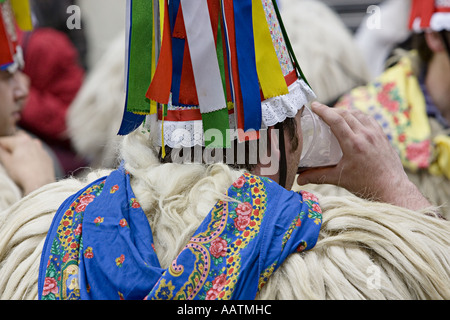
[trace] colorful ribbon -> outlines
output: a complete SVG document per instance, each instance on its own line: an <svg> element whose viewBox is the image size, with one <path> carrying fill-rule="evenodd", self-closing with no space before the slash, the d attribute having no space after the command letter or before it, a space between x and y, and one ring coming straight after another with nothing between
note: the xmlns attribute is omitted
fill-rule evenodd
<svg viewBox="0 0 450 320"><path fill-rule="evenodd" d="M261 0L253 0L253 16L255 44L256 66L261 87L264 99L268 99L277 96L283 95L289 93L289 91L275 50L264 10Z"/></svg>
<svg viewBox="0 0 450 320"><path fill-rule="evenodd" d="M33 26L32 22L31 11L29 0L11 0L11 5L14 12L15 18L18 26L21 30L25 31L29 31L33 30Z"/></svg>
<svg viewBox="0 0 450 320"><path fill-rule="evenodd" d="M263 0L166 0L152 1L153 6L143 0L128 0L130 4L130 31L129 64L127 84L127 101L124 119L125 133L137 127L143 121L140 115L157 113L156 103L178 107L199 109L204 130L217 129L222 132L224 138L228 136L230 109L235 115L239 141L257 139L262 123L261 101L273 97L288 94L288 87L272 39ZM220 142L205 142L206 146L222 147L229 146L228 138ZM288 42L289 55L294 59L298 77L304 78ZM275 10L280 21L279 13L274 1ZM143 97L143 86L148 86ZM280 22L284 37L286 37L281 21Z"/></svg>

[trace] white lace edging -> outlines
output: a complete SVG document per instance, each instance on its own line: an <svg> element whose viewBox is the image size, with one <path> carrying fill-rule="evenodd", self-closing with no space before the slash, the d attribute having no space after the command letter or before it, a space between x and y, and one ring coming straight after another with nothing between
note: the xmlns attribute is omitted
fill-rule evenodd
<svg viewBox="0 0 450 320"><path fill-rule="evenodd" d="M267 128L283 121L289 117L294 117L301 108L301 107L317 98L309 86L301 78L288 87L289 93L285 95L274 97L263 101L261 106L262 114L262 127ZM164 144L172 148L191 147L196 145L200 145L204 146L203 125L201 120L187 121L182 122L174 121L164 121ZM159 131L156 139L158 146L162 146L162 137L161 132L163 124L162 121L158 121L159 125ZM230 129L236 129L236 125L235 114L230 114L229 119Z"/></svg>
<svg viewBox="0 0 450 320"><path fill-rule="evenodd" d="M296 80L289 88L289 94L275 97L262 101L262 115L264 127L269 127L284 121L287 117L294 117L301 108L301 107L317 98L316 96L309 86L302 80Z"/></svg>

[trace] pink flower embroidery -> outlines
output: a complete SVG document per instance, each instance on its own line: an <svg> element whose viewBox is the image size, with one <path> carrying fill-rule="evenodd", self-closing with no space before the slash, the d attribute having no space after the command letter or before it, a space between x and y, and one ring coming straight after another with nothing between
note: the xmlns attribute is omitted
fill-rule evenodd
<svg viewBox="0 0 450 320"><path fill-rule="evenodd" d="M219 237L211 242L210 251L212 255L216 258L223 257L225 257L227 253L227 241Z"/></svg>
<svg viewBox="0 0 450 320"><path fill-rule="evenodd" d="M251 213L252 209L252 205L250 203L246 202L245 203L241 203L237 206L236 211L237 214L240 215L249 215Z"/></svg>
<svg viewBox="0 0 450 320"><path fill-rule="evenodd" d="M317 197L313 194L306 191L301 191L302 196L304 201L309 200L311 200L315 202L319 202L318 201Z"/></svg>
<svg viewBox="0 0 450 320"><path fill-rule="evenodd" d="M420 168L427 168L429 164L430 152L430 141L426 140L419 143L413 143L407 146L406 151L406 156L408 160L415 164Z"/></svg>
<svg viewBox="0 0 450 320"><path fill-rule="evenodd" d="M110 193L113 194L118 190L119 190L119 186L118 185L114 185L112 188L111 186Z"/></svg>
<svg viewBox="0 0 450 320"><path fill-rule="evenodd" d="M94 219L94 224L95 222L96 226L98 226L102 223L104 222L104 218L99 216L100 217L98 217Z"/></svg>
<svg viewBox="0 0 450 320"><path fill-rule="evenodd" d="M86 208L88 204L90 204L95 198L95 196L93 195L86 195L81 198L79 203L75 209L76 212L79 213L85 211Z"/></svg>
<svg viewBox="0 0 450 320"><path fill-rule="evenodd" d="M322 213L322 211L319 205L315 203L315 204L312 205L313 212L314 211L318 213Z"/></svg>
<svg viewBox="0 0 450 320"><path fill-rule="evenodd" d="M82 232L82 224L80 224L82 223L78 224L77 228L74 230L74 234L75 236L79 236Z"/></svg>
<svg viewBox="0 0 450 320"><path fill-rule="evenodd" d="M215 278L212 283L213 285L213 289L218 290L216 291L221 291L223 288L226 282L226 274L224 273Z"/></svg>
<svg viewBox="0 0 450 320"><path fill-rule="evenodd" d="M238 217L234 219L235 227L240 231L244 231L251 221L251 219L249 215L238 215Z"/></svg>
<svg viewBox="0 0 450 320"><path fill-rule="evenodd" d="M206 300L216 300L218 296L219 292L220 291L218 291L213 288L209 289L206 295Z"/></svg>
<svg viewBox="0 0 450 320"><path fill-rule="evenodd" d="M85 258L90 259L94 257L93 251L92 247L88 247L85 251L84 256Z"/></svg>
<svg viewBox="0 0 450 320"><path fill-rule="evenodd" d="M56 280L54 278L46 277L45 280L43 290L43 296L45 296L51 293L56 294L58 294L58 288Z"/></svg>
<svg viewBox="0 0 450 320"><path fill-rule="evenodd" d="M395 86L396 86L395 82L391 82L383 86L382 90L377 96L378 101L388 110L392 112L394 112L398 111L399 107L399 102L391 97L391 92L393 92L393 94L396 94L392 91L396 90Z"/></svg>
<svg viewBox="0 0 450 320"><path fill-rule="evenodd" d="M139 203L136 198L132 198L130 202L130 206L133 208L139 208L141 207Z"/></svg>
<svg viewBox="0 0 450 320"><path fill-rule="evenodd" d="M245 184L246 180L243 176L242 176L238 178L233 184L234 187L239 188L243 188L241 187Z"/></svg>

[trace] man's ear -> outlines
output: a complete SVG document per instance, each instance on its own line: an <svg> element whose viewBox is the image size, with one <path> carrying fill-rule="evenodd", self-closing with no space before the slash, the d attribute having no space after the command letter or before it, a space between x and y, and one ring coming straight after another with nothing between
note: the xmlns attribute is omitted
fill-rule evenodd
<svg viewBox="0 0 450 320"><path fill-rule="evenodd" d="M426 32L425 34L425 38L428 46L433 53L437 53L445 51L444 43L443 42L441 37L439 33L435 32Z"/></svg>

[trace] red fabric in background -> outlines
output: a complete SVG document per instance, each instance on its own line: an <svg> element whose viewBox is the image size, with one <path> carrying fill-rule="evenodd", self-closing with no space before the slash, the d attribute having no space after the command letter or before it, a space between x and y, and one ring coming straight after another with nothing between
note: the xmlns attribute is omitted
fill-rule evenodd
<svg viewBox="0 0 450 320"><path fill-rule="evenodd" d="M63 33L50 28L39 28L30 33L20 33L20 42L24 50L25 67L23 72L30 77L31 86L28 99L22 113L22 117L19 126L41 138L55 151L66 173L76 169L85 163L76 158L76 154L72 149L70 140L66 133L66 115L70 105L76 96L83 83L85 72L79 63L78 52L68 37Z"/></svg>
<svg viewBox="0 0 450 320"><path fill-rule="evenodd" d="M24 73L30 77L31 85L29 97L22 114L21 126L31 131L47 141L64 141L68 139L65 134L66 128L66 114L69 107L82 85L84 77L84 71L78 62L78 53L66 35L58 31L47 28L42 28L34 31L24 45L25 64Z"/></svg>

